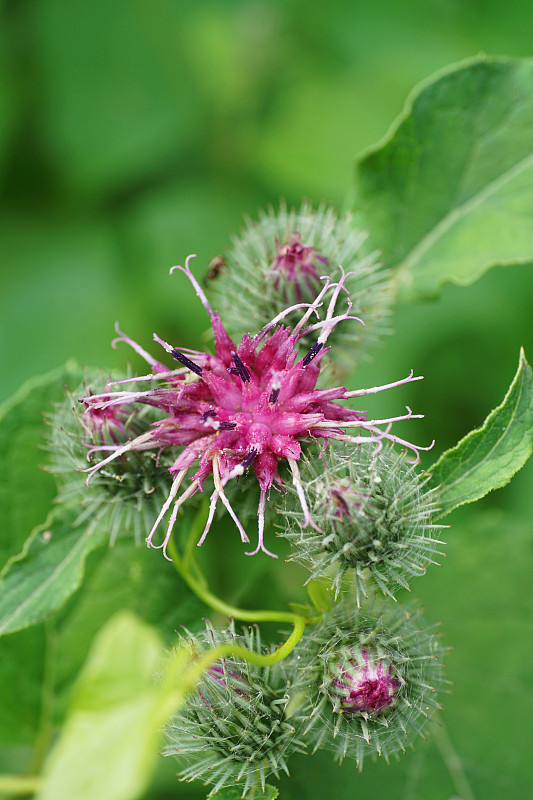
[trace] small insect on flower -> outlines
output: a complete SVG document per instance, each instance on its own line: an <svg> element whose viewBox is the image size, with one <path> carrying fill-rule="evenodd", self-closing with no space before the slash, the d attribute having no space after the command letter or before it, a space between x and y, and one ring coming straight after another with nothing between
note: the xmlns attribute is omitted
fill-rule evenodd
<svg viewBox="0 0 533 800"><path fill-rule="evenodd" d="M444 651L437 634L431 629L421 630L419 612L392 604L390 600L372 598L359 610L344 596L318 627L307 632L297 650L301 677L293 689L307 695L310 710L309 721L304 738L316 748L332 749L340 762L346 757L354 757L360 770L366 756L382 756L388 761L390 756L406 750L425 729L430 718L440 708L436 692L445 689L447 683L443 676L442 658Z"/></svg>
<svg viewBox="0 0 533 800"><path fill-rule="evenodd" d="M184 266L172 267L188 277L210 319L214 336L215 354L173 347L154 333L154 338L181 366L171 371L121 332L118 341L126 342L148 361L155 373L134 380L160 384L143 391L119 391L83 398L91 409L106 409L116 404L146 404L161 410L163 417L126 445L116 445L108 456L89 470L88 482L97 471L130 450L163 450L176 447L182 449L170 468L173 479L169 494L146 541L149 546L162 548L167 559L166 549L180 506L202 488L206 479L212 475L213 485L207 522L198 544L202 544L211 526L218 502L222 502L235 523L243 542L250 541L225 492L226 485L253 469L260 488L258 508L258 545L249 555L262 551L274 557L264 544L265 508L272 487L283 488L283 480L278 468L280 463L288 465L303 514L303 525L316 525L309 511L298 467L302 442L338 440L380 448L385 440L399 443L412 451L418 461L420 448L389 432L393 422L418 417L407 408L407 413L385 419L369 419L366 412L346 408L340 401L373 393L418 379L411 374L400 381L366 390L347 391L345 387L316 388L329 336L341 322L362 322L350 314L351 302L345 286L348 276L341 267L338 281L324 278L322 287L312 302L298 303L281 311L255 335L245 334L238 346L229 336L189 267L190 255ZM157 528L172 506L167 531L161 544L153 545L153 538ZM302 356L299 352L299 340L311 337L315 341ZM297 310L303 315L293 327L281 323ZM335 309L341 296L347 305L339 314ZM179 495L180 487L193 468L187 488ZM318 314L324 304L326 313Z"/></svg>
<svg viewBox="0 0 533 800"><path fill-rule="evenodd" d="M185 704L170 722L165 732L167 743L162 754L176 756L188 765L179 773L184 781L200 780L213 786L209 795L216 794L223 786L238 784L243 797L255 790L264 792L266 779L273 774L278 778L281 771L288 773L287 760L293 752L305 753L305 746L299 737L305 720L296 711L289 716L289 682L282 663L260 668L234 657L227 657L214 663L206 672L194 692L190 694ZM188 637L188 644L199 654L220 644L239 644L256 653L261 653L261 642L257 629L250 628L237 636L233 623L228 630L217 631L206 622L206 633Z"/></svg>
<svg viewBox="0 0 533 800"><path fill-rule="evenodd" d="M208 285L212 281L216 279L227 265L226 261L223 256L217 255L209 262L208 269L204 277L204 285Z"/></svg>

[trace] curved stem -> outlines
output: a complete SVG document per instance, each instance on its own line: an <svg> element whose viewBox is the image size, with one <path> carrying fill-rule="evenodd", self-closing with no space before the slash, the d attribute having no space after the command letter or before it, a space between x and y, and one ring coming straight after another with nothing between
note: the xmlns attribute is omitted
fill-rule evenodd
<svg viewBox="0 0 533 800"><path fill-rule="evenodd" d="M303 636L306 624L313 624L320 620L321 616L306 618L295 613L270 610L249 611L235 607L225 602L210 592L203 577L195 578L187 568L187 562L180 557L172 536L167 548L177 571L188 586L204 603L216 611L233 618L253 622L287 622L293 624L293 631L286 641L272 653L265 655L258 654L239 645L229 644L220 645L205 655L198 663L199 674L212 663L225 655L234 655L258 666L268 666L280 662L289 655ZM200 513L192 525L190 542L198 520ZM201 666L205 659L207 666Z"/></svg>

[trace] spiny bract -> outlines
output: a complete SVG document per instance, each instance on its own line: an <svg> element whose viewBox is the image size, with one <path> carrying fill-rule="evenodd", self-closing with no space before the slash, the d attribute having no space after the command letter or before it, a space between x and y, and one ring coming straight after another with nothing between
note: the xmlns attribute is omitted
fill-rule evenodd
<svg viewBox="0 0 533 800"><path fill-rule="evenodd" d="M384 335L390 333L390 310L392 299L391 274L376 261L376 254L363 254L363 245L368 235L354 227L351 215L340 216L331 208L323 204L316 209L305 200L299 209L289 208L282 201L277 212L271 207L265 212L260 212L258 221L247 220L244 230L234 238L232 246L224 257L225 265L216 279L208 282L216 304L231 335L240 336L246 330L242 323L250 321L254 329L259 329L287 305L313 300L320 287L320 276L333 276L340 263L349 274L345 285L352 299L354 313L364 319L365 327L348 326L338 328L331 338L335 346L331 356L334 363L350 370L360 361L368 360L370 348Z"/></svg>
<svg viewBox="0 0 533 800"><path fill-rule="evenodd" d="M238 784L244 795L257 788L264 792L266 778L273 774L278 778L280 771L288 772L286 759L294 752L305 752L305 746L300 738L304 720L297 712L287 718L289 683L283 664L260 667L232 657L225 657L212 665L205 673L194 691L166 729L167 744L162 754L176 756L189 765L180 772L182 779L189 781L198 779L214 786L209 794L214 794L225 786ZM257 653L262 652L259 634L255 628L245 629L242 635L236 635L233 623L228 630L214 630L208 622L206 633L188 637L188 644L199 655L220 644L229 643L239 644Z"/></svg>
<svg viewBox="0 0 533 800"><path fill-rule="evenodd" d="M427 565L433 563L442 542L433 536L442 527L431 522L435 510L435 490L426 489L428 479L419 477L413 464L407 463L404 452L394 452L389 446L376 451L361 446L354 448L333 441L319 459L306 456L302 458L300 468L311 515L317 524L314 528L306 526L295 493L289 489L281 510L284 521L279 532L291 541L293 548L291 559L300 562L311 570L310 578L329 577L336 596L341 591L346 574L354 579L357 603L365 596L369 577L385 593L393 598L398 587L409 588L409 579L425 573Z"/></svg>
<svg viewBox="0 0 533 800"><path fill-rule="evenodd" d="M90 397L105 390L107 383L102 373L87 374L85 380L74 392L66 394L65 398L45 417L50 429L47 445L51 455L47 471L53 473L59 488L57 502L80 508L76 524L87 523L107 532L112 545L119 536L133 533L136 542L140 543L151 529L171 484L168 472L171 462L165 453L159 456L153 451L127 450L121 458L109 462L95 477L90 492L87 491L84 472L97 453L122 447L129 440L138 436L160 417L158 410L147 405L139 409L127 403L95 408L90 402L78 402L80 394Z"/></svg>
<svg viewBox="0 0 533 800"><path fill-rule="evenodd" d="M403 752L425 729L430 718L439 707L437 692L444 687L442 657L443 649L435 632L430 629L422 630L418 611L396 605L388 598L368 600L359 610L350 598L345 595L317 627L309 630L296 651L300 676L294 691L306 698L310 712L304 739L315 749L322 748L333 749L337 758L354 757L360 770L366 756L382 756L388 761L390 756Z"/></svg>

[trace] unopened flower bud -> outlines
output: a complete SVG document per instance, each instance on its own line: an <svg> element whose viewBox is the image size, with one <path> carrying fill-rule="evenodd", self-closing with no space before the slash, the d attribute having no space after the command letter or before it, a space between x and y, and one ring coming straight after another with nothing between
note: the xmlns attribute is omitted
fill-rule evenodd
<svg viewBox="0 0 533 800"><path fill-rule="evenodd" d="M334 347L330 355L334 363L352 368L359 359L368 359L368 350L381 336L388 333L391 301L390 273L380 267L373 256L362 255L362 247L367 235L356 229L350 216L339 217L333 210L322 205L316 210L305 201L299 209L288 209L283 202L278 211L260 212L258 222L248 220L240 236L234 238L232 247L225 257L225 269L209 285L229 334L237 336L249 331L259 329L288 306L313 300L321 286L320 277L326 275L333 277L341 264L347 274L345 285L353 304L350 313L363 319L365 326L341 325L330 339Z"/></svg>
<svg viewBox="0 0 533 800"><path fill-rule="evenodd" d="M123 392L124 402L113 401L112 394L105 395L102 404L79 400L80 396L92 397L105 388L106 383L101 374L87 377L81 386L61 402L47 418L50 428L47 447L51 454L48 470L55 475L58 486L58 501L78 505L80 512L77 522L91 525L107 532L112 545L119 536L133 534L139 544L152 526L169 488L168 468L171 463L166 455L159 456L151 451L132 449L106 465L87 488L85 472L88 465L100 459L102 454L118 451L129 439L141 436L158 417L160 412L147 406L137 408L127 401L127 392Z"/></svg>
<svg viewBox="0 0 533 800"><path fill-rule="evenodd" d="M432 515L435 509L434 490L428 490L412 464L406 462L405 454L386 446L377 453L368 447L348 448L341 443L331 443L320 458L304 458L300 467L301 479L305 487L311 515L316 523L315 527L307 526L298 505L296 492L288 491L281 513L286 519L281 532L293 545L292 560L299 561L311 570L310 578L329 577L337 597L349 577L353 578L358 605L367 594L367 584L371 582L392 598L400 587L409 588L410 579L425 573L427 565L435 562L438 546L442 544L435 536L440 526L432 524Z"/></svg>
<svg viewBox="0 0 533 800"><path fill-rule="evenodd" d="M162 754L176 756L188 765L179 773L184 781L200 780L213 786L209 795L215 794L224 786L238 784L243 796L255 791L264 791L266 779L273 774L278 778L281 770L288 774L287 759L293 752L305 752L305 747L299 736L303 726L303 718L294 713L288 718L289 684L283 665L279 664L266 668L253 665L233 657L226 657L210 667L166 730L167 744ZM236 635L233 624L228 630L216 631L207 622L207 632L190 638L189 643L198 654L205 653L209 648L225 643L237 643L255 652L262 652L258 631L250 628L242 635Z"/></svg>
<svg viewBox="0 0 533 800"><path fill-rule="evenodd" d="M441 661L443 652L436 632L421 629L419 612L397 606L388 599L377 600L373 598L359 610L344 597L320 625L306 633L298 651L301 677L295 689L306 693L310 711L305 737L317 748L333 749L339 760L354 757L360 770L366 756L382 756L388 761L389 757L404 751L424 731L431 716L439 707L437 692L445 686Z"/></svg>

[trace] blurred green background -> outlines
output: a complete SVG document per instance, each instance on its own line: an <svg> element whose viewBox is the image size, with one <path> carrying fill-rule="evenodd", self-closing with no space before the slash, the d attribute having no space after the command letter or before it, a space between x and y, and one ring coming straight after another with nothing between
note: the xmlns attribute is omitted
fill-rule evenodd
<svg viewBox="0 0 533 800"><path fill-rule="evenodd" d="M114 322L150 350L153 331L176 344L195 347L207 324L185 281L168 275L168 268L195 251L197 274L203 274L211 257L225 250L247 214L285 197L290 205L304 197L349 208L354 156L384 135L415 83L445 65L479 53L533 56L533 4L528 0L377 0L373 2L281 0L4 0L0 5L0 270L0 400L10 395L25 379L61 364L71 356L87 366L122 367L130 352L110 349ZM449 702L448 725L476 798L531 797L531 670L532 468L529 464L508 487L455 517L447 566L416 586L430 619L444 619L448 642L457 648L450 658L450 674L457 686ZM406 375L411 367L427 378L392 398L376 398L372 409L388 411L407 401L426 415L413 438L422 443L436 438L435 456L483 420L490 409L500 401L515 372L520 344L533 359L533 277L529 266L493 271L467 290L448 286L437 302L397 309L394 334L352 380L355 385L382 383ZM349 764L340 771L318 756L311 787L307 778L309 760L296 765L294 782L285 784L283 797L321 798L333 790L336 797L449 798L458 794L433 744L394 767L370 766L361 779ZM173 797L172 766L165 766L158 798Z"/></svg>

